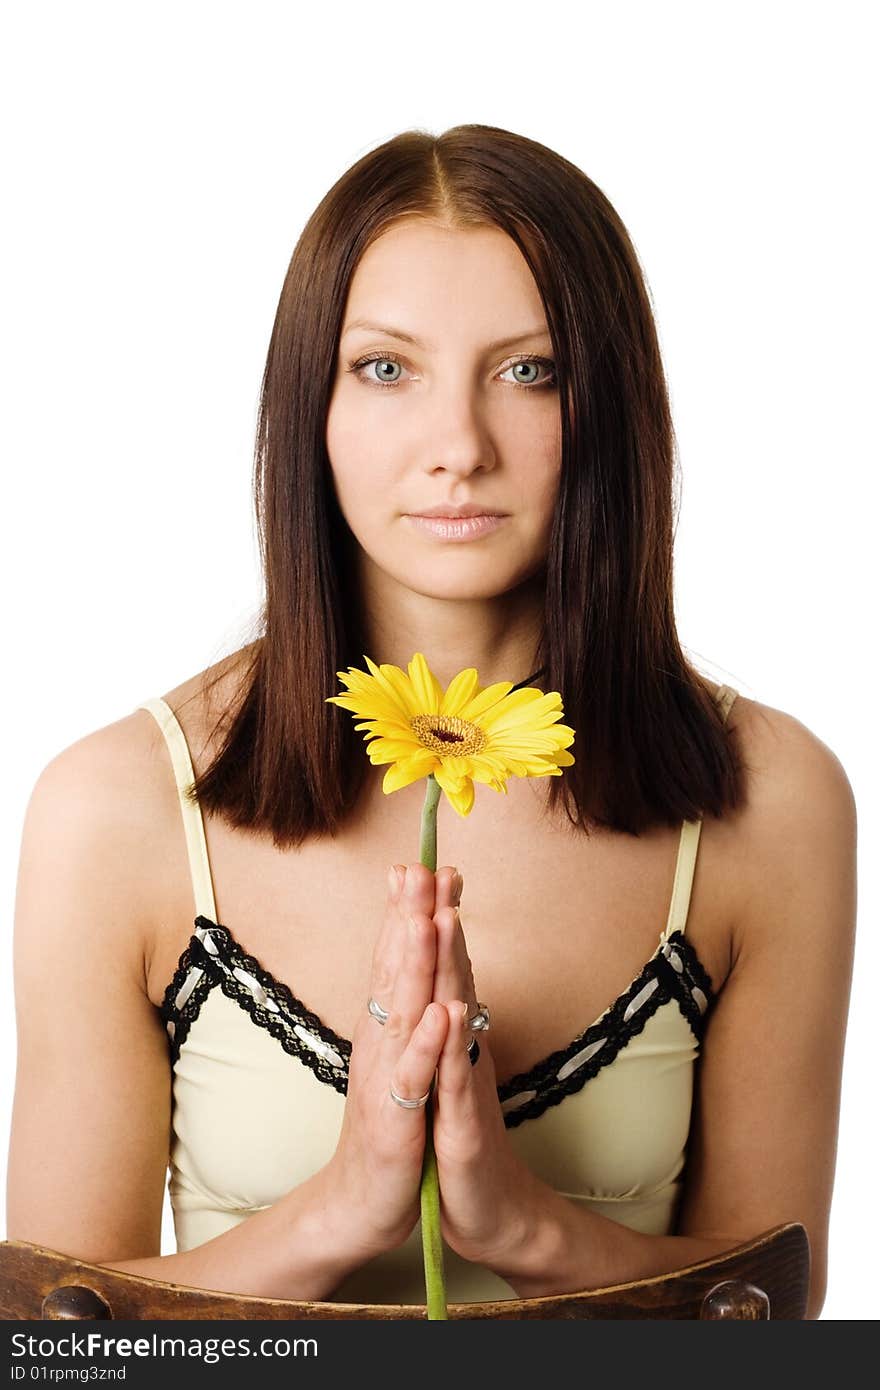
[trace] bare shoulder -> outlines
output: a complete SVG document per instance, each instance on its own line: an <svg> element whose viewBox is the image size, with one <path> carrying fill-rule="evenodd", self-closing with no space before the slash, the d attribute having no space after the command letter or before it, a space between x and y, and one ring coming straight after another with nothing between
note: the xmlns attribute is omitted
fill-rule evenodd
<svg viewBox="0 0 880 1390"><path fill-rule="evenodd" d="M111 855L126 845L133 846L152 836L158 822L157 807L167 789L160 772L159 754L162 735L156 724L145 711L133 711L119 719L86 734L56 753L41 771L32 790L26 813L26 823L53 821L70 840L102 839Z"/></svg>
<svg viewBox="0 0 880 1390"><path fill-rule="evenodd" d="M794 892L824 874L842 890L851 888L847 877L854 871L857 833L857 815L854 795L847 773L833 749L795 715L740 695L732 706L728 722L736 732L740 753L746 768L747 801L736 821L738 876L744 894L740 916L740 931L759 931L791 917L786 908ZM747 943L742 939L735 945L741 948Z"/></svg>
<svg viewBox="0 0 880 1390"><path fill-rule="evenodd" d="M814 790L829 790L833 788L851 798L852 794L845 770L833 750L793 714L749 698L738 692L728 715L727 726L734 731L749 774L749 807L765 808L803 791L805 778L814 784ZM706 686L714 696L721 687L707 681Z"/></svg>
<svg viewBox="0 0 880 1390"><path fill-rule="evenodd" d="M805 783L818 791L836 791L851 796L850 784L842 764L831 748L793 714L739 695L732 705L728 723L739 731L741 745L754 778L753 787L762 806L777 800L784 801L805 789Z"/></svg>
<svg viewBox="0 0 880 1390"><path fill-rule="evenodd" d="M54 930L68 926L71 898L83 909L77 913L77 938L87 959L113 958L141 978L156 913L161 913L167 877L161 870L166 859L176 792L162 761L162 733L147 711L134 712L88 733L55 754L38 775L25 810L17 887L17 939L24 950L23 934L38 932L44 947L51 946ZM43 889L50 880L65 909L53 911Z"/></svg>
<svg viewBox="0 0 880 1390"><path fill-rule="evenodd" d="M22 870L64 860L74 870L77 863L104 878L114 891L114 901L129 904L128 925L142 928L138 940L149 954L156 924L174 912L182 890L187 893L186 866L181 856L179 799L164 738L158 723L147 710L137 709L81 737L54 755L37 777L26 808L22 849ZM163 696L182 724L197 771L201 760L210 754L216 721L237 688L242 655L238 653L195 675ZM181 875L167 873L169 864L181 864Z"/></svg>

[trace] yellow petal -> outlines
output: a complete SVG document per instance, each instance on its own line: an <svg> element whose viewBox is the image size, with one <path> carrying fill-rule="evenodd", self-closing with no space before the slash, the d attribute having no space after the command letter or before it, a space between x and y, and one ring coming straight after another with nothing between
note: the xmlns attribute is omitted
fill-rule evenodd
<svg viewBox="0 0 880 1390"><path fill-rule="evenodd" d="M430 774L435 768L436 759L428 749L407 759L395 761L388 769L383 780L383 791L387 794L400 789Z"/></svg>
<svg viewBox="0 0 880 1390"><path fill-rule="evenodd" d="M411 726L400 721L370 719L355 725L354 729L358 731L369 729L372 733L394 738L406 740L412 738L414 745L419 743L412 731Z"/></svg>
<svg viewBox="0 0 880 1390"><path fill-rule="evenodd" d="M382 717L409 722L409 713L396 698L389 696L385 689L377 684L372 678L367 677L368 684L360 685L354 682L352 692L343 696L328 697L328 701L357 714L372 717Z"/></svg>
<svg viewBox="0 0 880 1390"><path fill-rule="evenodd" d="M400 668L386 663L380 668L365 654L365 659L375 682L397 710L408 718L419 712L417 705L413 701L411 684L405 674Z"/></svg>
<svg viewBox="0 0 880 1390"><path fill-rule="evenodd" d="M443 790L449 794L459 794L467 778L456 769L450 766L451 760L447 759L440 759L434 773L435 779Z"/></svg>
<svg viewBox="0 0 880 1390"><path fill-rule="evenodd" d="M449 684L441 702L440 713L447 716L462 715L464 710L468 703L479 689L478 674L476 668L468 668L458 673Z"/></svg>
<svg viewBox="0 0 880 1390"><path fill-rule="evenodd" d="M544 716L559 706L559 696L554 694L536 697L535 692L527 689L515 691L480 719L481 726L491 733L531 725L540 726Z"/></svg>
<svg viewBox="0 0 880 1390"><path fill-rule="evenodd" d="M512 690L513 682L499 682L486 688L474 696L471 700L460 712L461 717L470 721L482 724L485 713L507 697L508 692Z"/></svg>
<svg viewBox="0 0 880 1390"><path fill-rule="evenodd" d="M396 692L402 708L406 713L408 718L422 711L420 703L407 674L394 665L383 665L379 668L382 674L391 684Z"/></svg>
<svg viewBox="0 0 880 1390"><path fill-rule="evenodd" d="M375 764L382 764L398 759L405 759L413 756L418 752L422 751L421 747L415 739L409 741L392 739L379 737L370 743L367 750L371 762Z"/></svg>
<svg viewBox="0 0 880 1390"><path fill-rule="evenodd" d="M422 653L416 653L410 661L408 670L414 698L420 713L435 714L439 712L443 696L441 688Z"/></svg>
<svg viewBox="0 0 880 1390"><path fill-rule="evenodd" d="M474 788L472 780L466 779L460 790L451 791L445 790L446 798L459 816L466 817L471 813L474 803Z"/></svg>
<svg viewBox="0 0 880 1390"><path fill-rule="evenodd" d="M473 755L470 760L471 766L470 775L473 780L485 785L494 786L498 779L498 771L495 765L489 760L478 755Z"/></svg>

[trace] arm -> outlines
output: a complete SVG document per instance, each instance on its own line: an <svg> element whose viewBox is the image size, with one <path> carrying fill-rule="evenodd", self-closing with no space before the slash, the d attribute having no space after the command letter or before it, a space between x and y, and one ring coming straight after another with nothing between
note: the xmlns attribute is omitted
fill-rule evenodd
<svg viewBox="0 0 880 1390"><path fill-rule="evenodd" d="M754 704L746 750L754 778L742 821L736 868L744 892L734 938L734 963L708 1023L700 1062L685 1187L675 1236L644 1236L554 1195L535 1195L531 1228L520 1233L517 1248L495 1269L522 1297L596 1287L656 1275L720 1253L788 1220L804 1224L811 1244L811 1275L807 1318L819 1317L826 1288L828 1223L835 1165L842 1065L852 969L856 912L856 809L846 773L830 750L797 721L778 711Z"/></svg>
<svg viewBox="0 0 880 1390"><path fill-rule="evenodd" d="M327 1299L345 1276L370 1258L371 1251L354 1260L349 1230L340 1221L322 1169L269 1207L252 1214L234 1228L189 1251L171 1255L122 1260L99 1259L93 1262L134 1275L205 1289L288 1300L309 1301Z"/></svg>
<svg viewBox="0 0 880 1390"><path fill-rule="evenodd" d="M356 1258L358 1223L339 1210L322 1170L275 1203L198 1248L176 1255L160 1256L161 1219L170 1132L171 1076L165 1028L146 991L144 954L150 913L161 912L162 867L171 857L163 837L179 815L162 759L152 756L146 721L140 714L98 731L58 755L39 776L25 814L16 900L14 966L18 1051L7 1183L7 1235L131 1273L228 1292L303 1299L323 1298L373 1251Z"/></svg>

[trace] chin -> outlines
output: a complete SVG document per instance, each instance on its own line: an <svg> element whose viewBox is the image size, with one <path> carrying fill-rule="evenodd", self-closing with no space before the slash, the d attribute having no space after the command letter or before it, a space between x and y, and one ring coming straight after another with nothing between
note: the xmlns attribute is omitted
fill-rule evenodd
<svg viewBox="0 0 880 1390"><path fill-rule="evenodd" d="M501 596L513 589L519 581L514 575L507 579L495 568L491 573L487 573L483 581L473 576L451 575L447 581L440 577L433 584L430 577L424 574L414 575L401 581L409 588L425 597L461 602L487 601Z"/></svg>

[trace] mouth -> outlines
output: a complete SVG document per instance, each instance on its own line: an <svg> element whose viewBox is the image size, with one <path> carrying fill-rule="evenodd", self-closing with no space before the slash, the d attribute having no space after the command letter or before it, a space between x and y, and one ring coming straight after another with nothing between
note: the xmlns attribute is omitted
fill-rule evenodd
<svg viewBox="0 0 880 1390"><path fill-rule="evenodd" d="M462 504L458 505L451 503L443 503L424 509L421 513L409 514L426 517L438 518L446 520L454 520L484 516L502 516L506 514L483 504Z"/></svg>
<svg viewBox="0 0 880 1390"><path fill-rule="evenodd" d="M492 533L502 526L507 517L501 514L480 513L475 515L463 516L450 516L406 514L406 520L420 531L444 541L470 541L479 539Z"/></svg>

